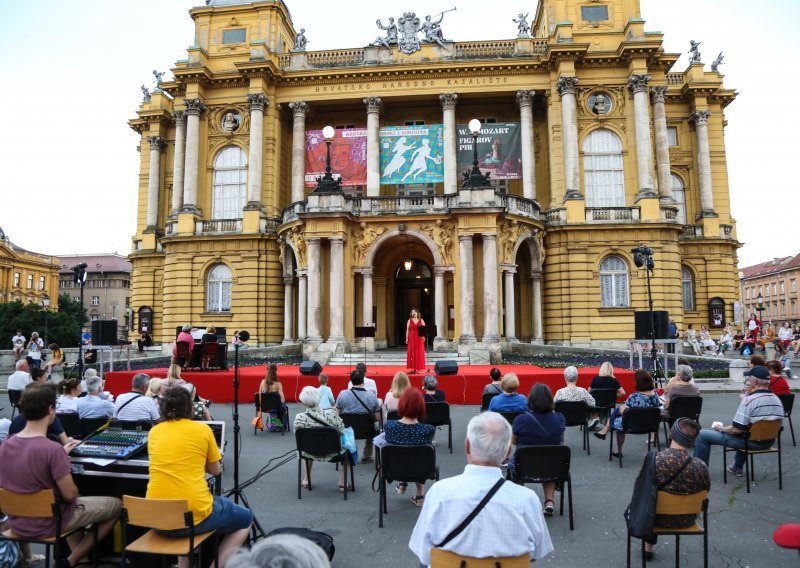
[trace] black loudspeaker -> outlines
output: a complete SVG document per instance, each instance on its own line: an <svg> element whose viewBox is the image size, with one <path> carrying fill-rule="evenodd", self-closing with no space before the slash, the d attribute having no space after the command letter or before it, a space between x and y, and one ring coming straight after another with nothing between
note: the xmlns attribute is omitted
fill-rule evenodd
<svg viewBox="0 0 800 568"><path fill-rule="evenodd" d="M92 320L92 343L95 345L117 345L119 341L117 331L117 320Z"/></svg>
<svg viewBox="0 0 800 568"><path fill-rule="evenodd" d="M318 376L322 371L322 367L318 361L303 361L300 366L300 374L307 376Z"/></svg>
<svg viewBox="0 0 800 568"><path fill-rule="evenodd" d="M458 372L458 365L456 361L452 360L439 360L435 365L435 373L437 376L446 375L456 375Z"/></svg>
<svg viewBox="0 0 800 568"><path fill-rule="evenodd" d="M635 338L638 340L651 340L651 324L650 311L637 311L635 314ZM669 320L668 311L653 311L655 318L655 339L672 339L668 337L668 330Z"/></svg>

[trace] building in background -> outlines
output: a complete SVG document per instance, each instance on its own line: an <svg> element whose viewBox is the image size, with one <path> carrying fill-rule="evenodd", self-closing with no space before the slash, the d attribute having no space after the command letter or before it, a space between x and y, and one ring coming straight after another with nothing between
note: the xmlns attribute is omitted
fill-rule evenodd
<svg viewBox="0 0 800 568"><path fill-rule="evenodd" d="M496 359L501 349L519 341L586 346L625 346L634 335L634 312L647 309L645 271L635 267L630 249L642 243L653 248L656 265L653 289L655 309L668 311L682 330L689 323L722 327L731 320L739 295L736 228L730 207L724 139L725 109L736 96L716 70L707 70L697 51L687 68L672 69L681 54L664 52L661 33L647 31L637 0L540 0L531 28L510 26L509 39L474 42L447 41L447 16L441 26L409 13L378 31L373 23L378 14L356 14L342 39L361 46L381 34L372 46L309 52L284 2L213 0L189 11L196 25L196 42L172 69L174 79L147 93L130 125L141 136L137 223L132 250L132 307L156 341L173 341L175 327L186 323L248 330L257 344L303 343L306 356L322 360L356 342L356 327L376 327L368 348L403 346L409 310L419 308L429 327L435 326L435 349ZM478 153L481 170L492 173L488 187L462 187L462 174L472 166L473 138L466 125L479 118ZM330 149L333 173L342 176L342 190L315 189L326 162L325 126L335 127ZM486 18L509 18L486 11Z"/></svg>
<svg viewBox="0 0 800 568"><path fill-rule="evenodd" d="M798 283L800 279L800 254L793 256L783 257L741 269L742 304L745 311L743 315L745 319L752 313L759 315L757 308L759 294L763 299L763 320L771 323L775 326L780 326L787 322L793 324L800 321L800 314L798 314Z"/></svg>
<svg viewBox="0 0 800 568"><path fill-rule="evenodd" d="M75 283L72 267L82 263L87 264L84 292L84 305L90 320L116 320L119 334L125 338L129 329L131 316L130 307L131 266L126 258L117 254L96 254L92 255L62 255L59 278L59 288L61 293L66 293L76 301L80 301L80 287Z"/></svg>
<svg viewBox="0 0 800 568"><path fill-rule="evenodd" d="M44 305L48 300L50 309L57 309L58 283L58 278L60 263L58 256L45 255L28 251L14 244L0 227L0 302L20 301L24 303L33 303Z"/></svg>

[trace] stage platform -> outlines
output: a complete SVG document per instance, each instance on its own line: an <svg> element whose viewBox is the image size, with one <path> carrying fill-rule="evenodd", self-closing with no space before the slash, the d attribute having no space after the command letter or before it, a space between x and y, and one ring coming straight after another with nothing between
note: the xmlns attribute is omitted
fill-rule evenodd
<svg viewBox="0 0 800 568"><path fill-rule="evenodd" d="M452 404L480 404L484 386L489 382L489 372L493 365L468 365L459 367L457 375L439 376L439 388L446 393L446 400ZM233 402L233 386L234 370L227 371L187 372L182 373L183 379L194 384L200 396L221 403ZM546 383L553 392L565 385L562 368L543 368L531 365L496 365L503 374L515 372L520 381L519 393L527 395L535 383ZM318 386L318 377L299 375L299 366L288 366L278 365L278 375L288 402L296 402L299 392L306 386ZM168 370L160 368L135 371L110 372L105 374L106 382L105 389L115 396L130 391L132 375L142 371L153 377L165 378ZM249 403L266 373L266 366L240 367L239 375L240 381L239 396L240 402ZM375 366L368 370L367 376L375 380L381 399L389 390L393 376L398 371L408 371L401 367ZM352 366L325 366L322 371L329 376L329 384L335 396L347 386ZM627 393L634 392L633 370L615 370L615 375ZM588 387L591 380L598 372L598 368L580 368L578 386ZM410 375L412 385L421 388L425 372Z"/></svg>

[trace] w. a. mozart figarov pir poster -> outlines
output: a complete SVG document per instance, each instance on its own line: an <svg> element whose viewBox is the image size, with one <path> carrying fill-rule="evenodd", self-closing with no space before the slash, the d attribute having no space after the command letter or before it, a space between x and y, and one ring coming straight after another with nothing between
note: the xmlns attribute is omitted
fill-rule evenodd
<svg viewBox="0 0 800 568"><path fill-rule="evenodd" d="M483 173L490 172L492 180L513 179L522 179L521 140L519 123L483 123L477 138L477 144L479 167ZM457 128L458 137L457 144L457 159L459 175L466 170L471 170L474 158L473 149L473 136L467 125L459 124Z"/></svg>

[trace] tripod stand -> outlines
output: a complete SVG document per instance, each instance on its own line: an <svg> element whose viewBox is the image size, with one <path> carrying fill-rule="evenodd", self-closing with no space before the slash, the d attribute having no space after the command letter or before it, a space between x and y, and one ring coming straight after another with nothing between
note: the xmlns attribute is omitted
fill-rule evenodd
<svg viewBox="0 0 800 568"><path fill-rule="evenodd" d="M655 317L651 285L651 277L654 271L655 263L653 257L653 249L640 245L630 251L634 253L634 262L636 266L640 268L644 266L646 269L646 282L650 320L650 331L651 347L650 352L652 369L651 373L654 380L659 387L663 388L666 375L658 357L658 353L656 345L656 330Z"/></svg>

